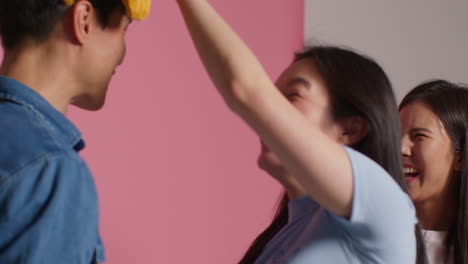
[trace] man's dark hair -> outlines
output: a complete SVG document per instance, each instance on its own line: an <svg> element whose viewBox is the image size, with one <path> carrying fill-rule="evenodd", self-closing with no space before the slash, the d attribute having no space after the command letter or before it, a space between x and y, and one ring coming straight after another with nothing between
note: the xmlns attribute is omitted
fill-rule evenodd
<svg viewBox="0 0 468 264"><path fill-rule="evenodd" d="M64 4L63 0L0 0L0 36L2 40L2 44L5 49L11 49L21 44L24 40L29 39L38 42L38 43L47 39L58 21L62 19L68 7ZM121 0L87 0L93 5L96 10L100 24L104 27L107 25L110 16L113 11L117 9L125 10Z"/></svg>

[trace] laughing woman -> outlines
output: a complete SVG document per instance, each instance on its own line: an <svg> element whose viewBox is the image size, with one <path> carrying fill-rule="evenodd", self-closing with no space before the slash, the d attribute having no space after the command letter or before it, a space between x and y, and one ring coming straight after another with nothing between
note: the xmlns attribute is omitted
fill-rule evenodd
<svg viewBox="0 0 468 264"><path fill-rule="evenodd" d="M240 39L205 0L178 0L185 21L200 56L209 75L228 106L256 131L263 144L258 164L285 187L287 195L281 212L271 225L254 243L240 263L385 263L414 264L416 259L415 211L409 198L403 190L404 182L399 154L400 134L397 107L390 83L384 72L373 60L348 50L332 47L315 47L297 55L293 63L284 71L275 84L270 79L254 55Z"/></svg>
<svg viewBox="0 0 468 264"><path fill-rule="evenodd" d="M466 142L468 134L468 91L466 87L441 80L437 80L423 84L413 89L403 100L400 106L400 116L403 130L402 151L405 174L410 196L416 207L418 219L423 229L424 238L430 263L468 263L468 210L467 206L468 198L468 155L466 147Z"/></svg>

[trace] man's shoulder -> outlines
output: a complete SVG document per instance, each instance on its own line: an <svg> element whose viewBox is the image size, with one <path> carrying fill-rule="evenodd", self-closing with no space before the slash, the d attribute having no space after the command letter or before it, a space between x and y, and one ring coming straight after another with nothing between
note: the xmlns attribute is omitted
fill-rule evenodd
<svg viewBox="0 0 468 264"><path fill-rule="evenodd" d="M6 102L0 102L0 179L5 176L12 173L45 156L52 153L66 153L66 149L60 146L53 137L50 132L51 127L49 127L46 121L37 113L33 110L13 102Z"/></svg>

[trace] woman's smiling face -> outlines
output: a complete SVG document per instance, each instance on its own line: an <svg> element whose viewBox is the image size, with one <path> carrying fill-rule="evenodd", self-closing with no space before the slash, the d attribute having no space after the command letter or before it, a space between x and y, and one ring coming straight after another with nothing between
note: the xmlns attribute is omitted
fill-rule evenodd
<svg viewBox="0 0 468 264"><path fill-rule="evenodd" d="M402 126L402 155L405 177L411 198L416 203L424 202L448 194L451 190L455 159L455 155L450 137L440 119L433 112L429 106L421 102L416 101L407 105L400 110L400 118Z"/></svg>

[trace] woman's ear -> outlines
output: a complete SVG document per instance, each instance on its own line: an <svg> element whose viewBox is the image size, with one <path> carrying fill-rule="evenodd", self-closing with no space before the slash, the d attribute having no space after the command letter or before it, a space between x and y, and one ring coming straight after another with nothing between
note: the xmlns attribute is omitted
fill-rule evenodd
<svg viewBox="0 0 468 264"><path fill-rule="evenodd" d="M345 145L350 146L355 144L359 142L364 138L365 138L368 133L368 123L364 118L357 116L348 117L343 119L339 122L342 129L341 135L339 137L339 142Z"/></svg>
<svg viewBox="0 0 468 264"><path fill-rule="evenodd" d="M460 152L456 152L454 158L453 166L453 170L457 172L461 172L463 169L462 160L462 156L461 158Z"/></svg>

